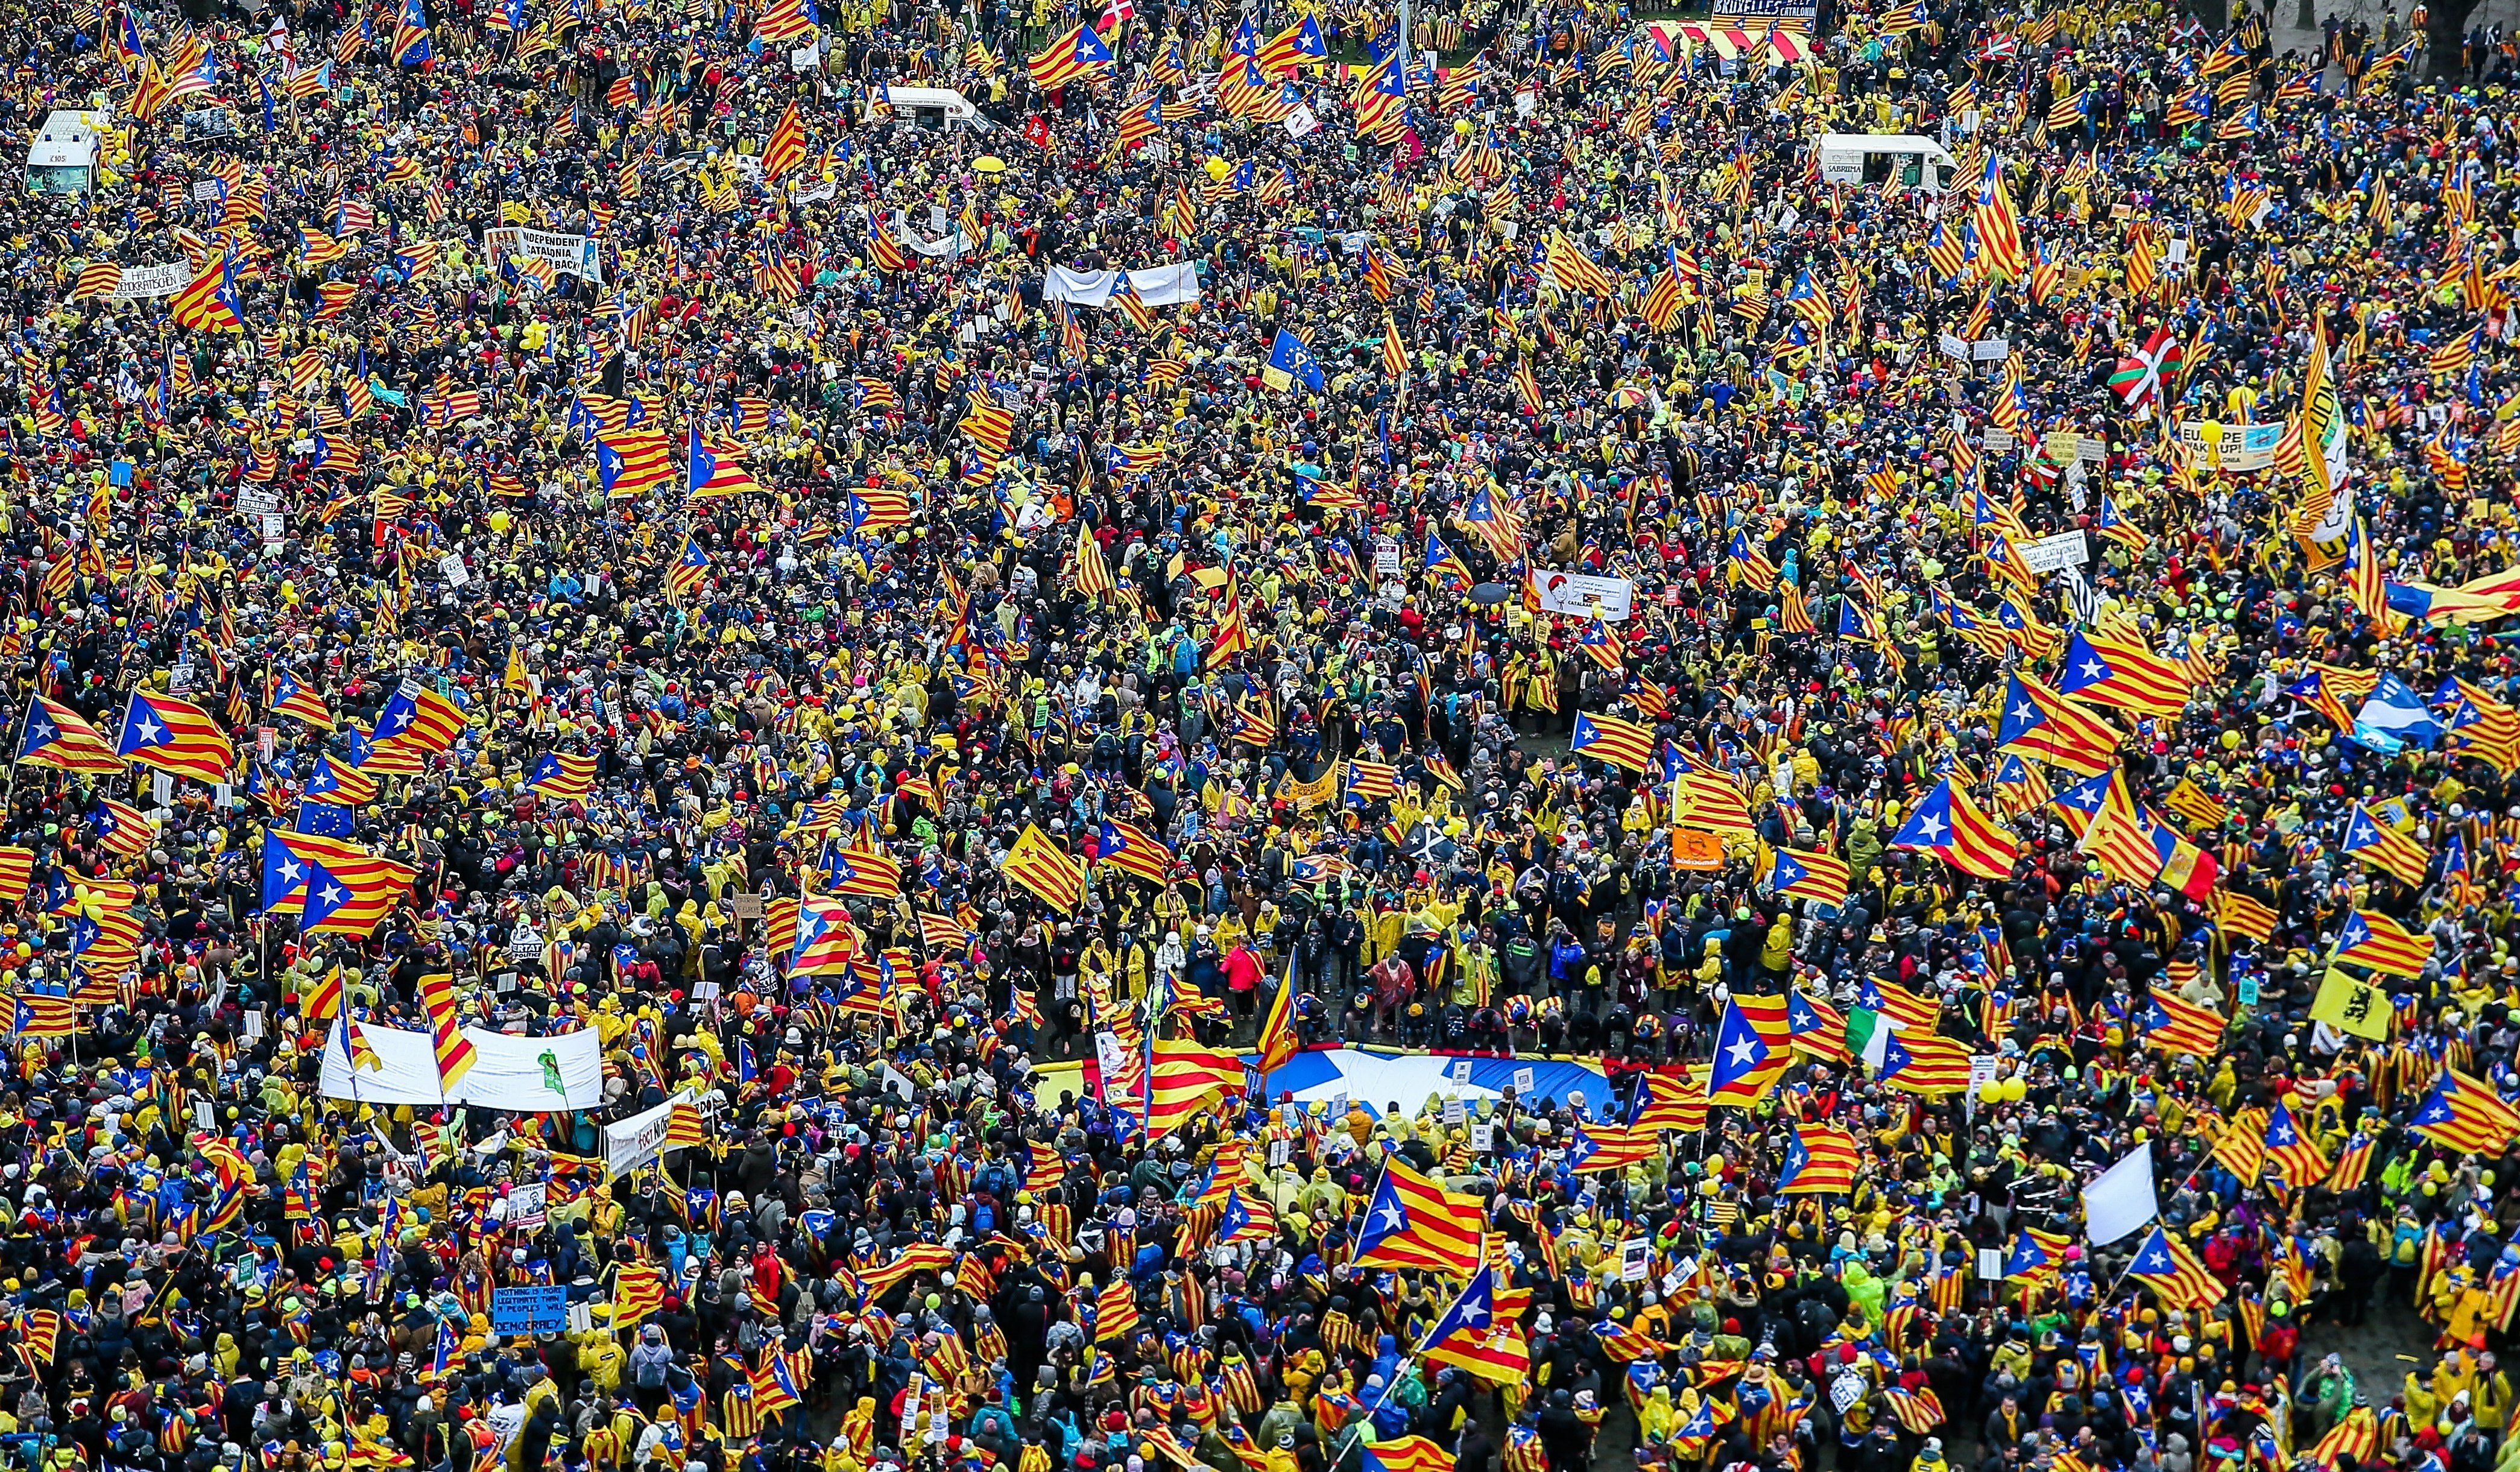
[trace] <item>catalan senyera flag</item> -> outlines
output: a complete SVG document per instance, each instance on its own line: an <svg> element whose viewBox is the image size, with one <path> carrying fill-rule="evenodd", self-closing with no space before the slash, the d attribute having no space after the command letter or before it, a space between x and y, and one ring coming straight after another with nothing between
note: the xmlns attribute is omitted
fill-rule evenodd
<svg viewBox="0 0 2520 1472"><path fill-rule="evenodd" d="M1069 571L1076 592L1088 598L1117 593L1117 585L1099 543L1089 526L1080 518Z"/></svg>
<svg viewBox="0 0 2520 1472"><path fill-rule="evenodd" d="M1147 1130L1149 1138L1159 1138L1200 1114L1204 1107L1227 1092L1243 1088L1244 1072L1238 1056L1231 1051L1209 1048L1195 1043L1174 1040L1156 1040L1149 1045L1151 1059Z"/></svg>
<svg viewBox="0 0 2520 1472"><path fill-rule="evenodd" d="M1485 1211L1476 1198L1447 1190L1395 1155L1386 1161L1384 1174L1368 1199L1356 1230L1355 1265L1427 1269L1465 1277L1480 1265L1486 1223Z"/></svg>
<svg viewBox="0 0 2520 1472"><path fill-rule="evenodd" d="M1807 1122L1800 1124L1786 1149L1778 1180L1778 1191L1781 1194L1852 1193L1862 1158L1852 1135L1824 1123Z"/></svg>
<svg viewBox="0 0 2520 1472"><path fill-rule="evenodd" d="M1085 869L1035 824L1027 824L1004 864L1003 870L1010 877L1061 913L1071 913L1082 901L1086 887Z"/></svg>
<svg viewBox="0 0 2520 1472"><path fill-rule="evenodd" d="M300 1014L307 1022L327 1021L340 1010L343 995L341 969L337 965L327 970L300 998Z"/></svg>
<svg viewBox="0 0 2520 1472"><path fill-rule="evenodd" d="M441 1089L452 1089L477 1061L475 1048L462 1033L451 974L430 973L421 976L418 987L423 1006L430 1021Z"/></svg>
<svg viewBox="0 0 2520 1472"><path fill-rule="evenodd" d="M345 1015L340 1018L344 1055L348 1058L354 1074L365 1071L382 1071L382 1059L356 1020Z"/></svg>
<svg viewBox="0 0 2520 1472"><path fill-rule="evenodd" d="M130 695L115 751L123 759L214 784L226 782L234 766L234 749L227 734L205 708L178 697L135 690Z"/></svg>
<svg viewBox="0 0 2520 1472"><path fill-rule="evenodd" d="M666 1271L655 1263L636 1262L618 1264L612 1287L612 1328L630 1328L663 1307L667 1288Z"/></svg>
<svg viewBox="0 0 2520 1472"><path fill-rule="evenodd" d="M1294 1057L1301 1048L1301 1040L1293 1021L1293 1004L1299 990L1294 977L1293 959L1290 955L1286 973L1273 996L1259 1032L1257 1046L1259 1053L1258 1070L1263 1080Z"/></svg>
<svg viewBox="0 0 2520 1472"><path fill-rule="evenodd" d="M791 100L773 128L763 157L764 180L775 182L803 165L806 153L804 134L797 103Z"/></svg>
<svg viewBox="0 0 2520 1472"><path fill-rule="evenodd" d="M1360 1449L1363 1453L1365 1472L1452 1472L1455 1458L1427 1437L1410 1435L1384 1442L1363 1445Z"/></svg>
<svg viewBox="0 0 2520 1472"><path fill-rule="evenodd" d="M1140 1316L1131 1283L1125 1278L1106 1284L1097 1297L1094 1324L1095 1342L1099 1344L1111 1339L1124 1339L1139 1326Z"/></svg>

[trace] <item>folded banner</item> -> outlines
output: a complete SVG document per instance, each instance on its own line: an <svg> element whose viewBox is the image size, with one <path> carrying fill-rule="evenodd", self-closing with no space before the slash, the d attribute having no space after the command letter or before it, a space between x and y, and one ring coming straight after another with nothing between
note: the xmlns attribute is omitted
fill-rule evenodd
<svg viewBox="0 0 2520 1472"><path fill-rule="evenodd" d="M1127 272L1131 285L1145 305L1154 307L1193 303L1200 299L1201 291L1194 263L1183 261ZM1117 271L1089 272L1055 266L1048 274L1043 292L1044 301L1062 301L1101 308L1107 306L1120 275Z"/></svg>
<svg viewBox="0 0 2520 1472"><path fill-rule="evenodd" d="M436 1052L431 1034L360 1024L360 1035L375 1053L377 1066L355 1070L338 1019L323 1054L321 1083L326 1097L378 1104L464 1104L496 1109L535 1112L595 1108L603 1102L602 1047L592 1027L547 1037L521 1037L470 1027L461 1030L475 1051L475 1060L449 1091L440 1089Z"/></svg>

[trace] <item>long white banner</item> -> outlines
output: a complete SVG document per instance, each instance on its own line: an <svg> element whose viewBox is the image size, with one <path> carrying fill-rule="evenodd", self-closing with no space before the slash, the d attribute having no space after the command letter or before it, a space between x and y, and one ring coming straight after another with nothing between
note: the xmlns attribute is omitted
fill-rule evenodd
<svg viewBox="0 0 2520 1472"><path fill-rule="evenodd" d="M598 285L604 282L598 240L591 237L520 227L497 227L484 231L484 249L496 260L512 255L547 261L562 271L569 272Z"/></svg>
<svg viewBox="0 0 2520 1472"><path fill-rule="evenodd" d="M193 269L187 262L179 261L169 263L121 267L117 286L105 298L116 300L163 297L178 293L192 280Z"/></svg>

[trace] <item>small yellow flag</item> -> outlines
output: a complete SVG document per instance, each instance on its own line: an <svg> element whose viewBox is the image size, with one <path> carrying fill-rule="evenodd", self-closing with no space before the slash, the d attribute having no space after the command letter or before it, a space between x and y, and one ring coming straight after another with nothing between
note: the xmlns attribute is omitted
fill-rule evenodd
<svg viewBox="0 0 2520 1472"><path fill-rule="evenodd" d="M2312 1019L2328 1023L2344 1032L2372 1041L2385 1041L2390 1035L2394 1012L2384 989L2355 978L2332 965L2326 971L2311 1010Z"/></svg>

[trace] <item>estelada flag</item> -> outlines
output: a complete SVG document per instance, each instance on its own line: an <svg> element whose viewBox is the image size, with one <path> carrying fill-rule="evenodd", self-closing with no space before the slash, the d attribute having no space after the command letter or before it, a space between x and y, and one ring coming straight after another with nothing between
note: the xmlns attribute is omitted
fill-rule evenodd
<svg viewBox="0 0 2520 1472"><path fill-rule="evenodd" d="M123 759L214 784L227 781L235 761L232 742L218 723L204 708L178 697L135 690L130 695L115 753Z"/></svg>
<svg viewBox="0 0 2520 1472"><path fill-rule="evenodd" d="M1852 1135L1824 1123L1809 1122L1799 1125L1792 1140L1787 1145L1777 1187L1780 1194L1851 1193L1862 1157Z"/></svg>
<svg viewBox="0 0 2520 1472"><path fill-rule="evenodd" d="M2127 1275L2150 1288L2165 1306L2182 1309L2208 1307L2222 1301L2227 1289L2190 1250L2156 1226L2138 1248Z"/></svg>
<svg viewBox="0 0 2520 1472"><path fill-rule="evenodd" d="M1479 1266L1486 1215L1476 1198L1445 1189L1395 1156L1387 1161L1384 1174L1367 1202L1357 1231L1355 1265L1428 1269L1465 1276Z"/></svg>

